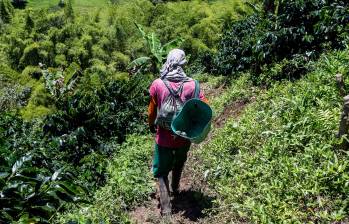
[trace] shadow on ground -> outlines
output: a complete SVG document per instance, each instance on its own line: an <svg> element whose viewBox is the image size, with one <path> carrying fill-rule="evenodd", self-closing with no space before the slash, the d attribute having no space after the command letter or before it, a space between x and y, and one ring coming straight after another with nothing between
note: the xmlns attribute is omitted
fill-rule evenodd
<svg viewBox="0 0 349 224"><path fill-rule="evenodd" d="M177 196L172 200L172 213L174 214L178 213L182 213L181 216L192 221L196 221L201 218L205 217L203 210L207 209L212 208L213 204L213 202L212 204L213 198L205 195L201 192L200 191L188 190L184 190Z"/></svg>

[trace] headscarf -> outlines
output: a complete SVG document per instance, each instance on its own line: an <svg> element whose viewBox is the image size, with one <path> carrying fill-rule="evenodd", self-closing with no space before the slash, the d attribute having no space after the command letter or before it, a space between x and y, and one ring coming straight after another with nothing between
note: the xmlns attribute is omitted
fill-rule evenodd
<svg viewBox="0 0 349 224"><path fill-rule="evenodd" d="M183 65L187 63L186 59L185 58L185 54L183 50L177 49L173 49L168 54L166 63L165 63L160 71L160 78L164 80L167 80L173 82L183 82L191 80L191 78L187 77L182 67Z"/></svg>

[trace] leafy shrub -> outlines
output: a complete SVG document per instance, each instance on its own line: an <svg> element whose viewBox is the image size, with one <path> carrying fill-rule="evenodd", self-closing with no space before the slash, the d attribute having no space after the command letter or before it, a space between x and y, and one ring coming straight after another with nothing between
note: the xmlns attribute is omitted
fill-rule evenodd
<svg viewBox="0 0 349 224"><path fill-rule="evenodd" d="M110 17L109 27L93 20L87 20L82 16L67 16L68 4L62 9L58 8L50 11L45 9L23 12L24 21L18 17L13 29L9 29L4 35L5 51L13 68L20 70L29 65L37 65L39 61L50 67L67 66L73 62L77 63L84 69L92 66L91 59L103 60L107 64L114 63L115 57L112 52L120 52L126 56L117 55L123 65L129 59L135 59L142 55L149 55L150 48L144 48L142 36L137 34L134 22L141 24L148 33L148 26L152 26L152 30L160 34L160 42L165 43L177 38L185 38L184 50L195 58L214 49L222 31L222 24L233 19L234 8L224 10L224 3L203 3L205 7L195 2L185 2L153 5L147 0L137 0L127 4L120 4L109 9ZM118 69L125 72L126 68L122 65L114 65ZM193 8L197 9L195 14L191 13ZM229 0L235 7L235 1ZM180 14L181 20L176 19ZM25 22L24 26L18 25Z"/></svg>
<svg viewBox="0 0 349 224"><path fill-rule="evenodd" d="M38 80L39 79L41 78L42 74L42 73L41 69L37 66L27 66L22 72L22 76L28 76Z"/></svg>
<svg viewBox="0 0 349 224"><path fill-rule="evenodd" d="M26 45L25 41L21 38L14 34L12 37L12 35L4 38L7 42L7 45L5 46L5 50L7 54L7 57L13 67L14 68L18 68L19 62L21 58Z"/></svg>
<svg viewBox="0 0 349 224"><path fill-rule="evenodd" d="M130 62L130 58L126 55L120 52L116 51L112 53L112 61L113 67L120 71L125 71L126 69L126 68Z"/></svg>
<svg viewBox="0 0 349 224"><path fill-rule="evenodd" d="M63 54L58 54L60 55L56 55L54 59L55 65L59 66L60 67L65 67L69 64L68 63L66 59L66 56Z"/></svg>
<svg viewBox="0 0 349 224"><path fill-rule="evenodd" d="M96 45L94 45L91 50L92 52L92 56L95 58L103 61L107 61L108 60L108 56L104 50L100 46Z"/></svg>
<svg viewBox="0 0 349 224"><path fill-rule="evenodd" d="M252 50L253 44L257 43L257 38L265 31L265 27L257 27L260 22L260 17L256 15L252 15L246 19L236 22L230 30L225 32L224 36L220 44L220 47L216 58L215 59L215 68L219 74L225 74L230 75L237 71L241 71L249 68L249 67L253 62L253 55ZM264 24L262 25L269 26L268 24Z"/></svg>
<svg viewBox="0 0 349 224"><path fill-rule="evenodd" d="M10 22L12 17L14 13L14 9L12 5L9 0L2 0L0 3L0 20L5 23L9 23Z"/></svg>
<svg viewBox="0 0 349 224"><path fill-rule="evenodd" d="M29 101L27 105L23 108L20 111L20 116L24 119L28 121L30 120L43 118L44 117L48 115L53 113L55 110L54 108L45 106L43 105L38 105L34 102L33 101Z"/></svg>
<svg viewBox="0 0 349 224"><path fill-rule="evenodd" d="M28 10L25 17L25 30L29 32L30 34L33 29L34 29L35 23L31 15L31 11L29 10Z"/></svg>
<svg viewBox="0 0 349 224"><path fill-rule="evenodd" d="M273 14L267 11L260 14L256 14L240 22L233 24L231 29L226 32L220 44L219 52L216 59L216 71L222 74L230 75L237 71L241 71L251 68L254 73L258 75L260 73L263 66L286 59L289 59L298 54L312 58L316 57L324 50L328 48L340 48L345 44L341 40L341 35L348 32L347 26L349 15L348 8L348 4L341 1L334 0L328 1L296 1L282 1L275 5L275 13L272 9Z"/></svg>
<svg viewBox="0 0 349 224"><path fill-rule="evenodd" d="M4 78L7 78L11 80L16 80L19 76L19 74L8 65L0 63L0 76Z"/></svg>
<svg viewBox="0 0 349 224"><path fill-rule="evenodd" d="M34 66L39 64L45 56L40 50L39 44L38 43L34 43L28 46L24 49L22 57L20 58L20 62L21 66L30 65Z"/></svg>
<svg viewBox="0 0 349 224"><path fill-rule="evenodd" d="M31 90L30 88L25 88L22 86L18 84L13 83L13 81L5 76L0 75L0 113L2 112L9 111L17 109L17 108L25 105L27 100L30 96Z"/></svg>
<svg viewBox="0 0 349 224"><path fill-rule="evenodd" d="M5 113L0 113L0 151L1 157L0 174L0 190L1 194L0 199L0 221L6 223L20 220L23 222L39 221L47 224L54 214L61 208L63 203L77 201L81 200L80 196L84 195L85 191L80 187L74 183L74 176L62 167L63 163L52 163L53 155L57 152L52 147L53 154L48 156L50 150L45 151L43 146L49 147L49 144L43 143L44 139L40 132L40 126L24 122L17 116Z"/></svg>
<svg viewBox="0 0 349 224"><path fill-rule="evenodd" d="M88 63L89 57L89 53L85 48L83 44L83 43L76 39L72 44L72 46L68 51L68 56L67 54L68 61L75 62L82 66L82 67L86 67Z"/></svg>
<svg viewBox="0 0 349 224"><path fill-rule="evenodd" d="M28 123L23 121L18 117L8 117L0 116L0 130L7 130L0 134L0 152L5 161L2 165L1 172L7 172L16 161L28 153L33 156L32 165L24 175L16 187L11 187L15 179L11 179L13 175L0 175L5 182L0 182L5 184L1 195L7 195L7 188L24 189L18 193L16 203L10 204L9 196L3 196L1 206L7 206L13 212L9 214L1 213L1 220L36 220L39 216L43 222L51 218L57 209L63 209L62 204L64 200L71 202L78 202L76 195L84 193L74 187L78 184L92 190L105 182L107 175L105 171L107 158L119 148L107 141L122 143L128 133L137 132L144 132L145 124L145 118L143 114L147 100L142 94L149 83L145 81L146 76L140 76L129 79L108 79L102 80L102 88L96 89L90 82L87 74L78 89L71 92L65 92L59 97L54 99L56 110L43 121L32 121ZM22 110L23 116L30 116L35 117L47 103L45 99L52 99L46 90L44 85L39 85L34 91L26 108ZM65 183L63 179L58 182L53 181L51 177L53 173L64 166L67 172L74 173L74 178ZM43 182L41 186L47 190L42 191L37 189L33 197L34 203L28 202L24 199L29 197L35 188L34 185ZM40 198L46 203L35 206ZM27 173L32 179L27 179ZM48 196L46 192L52 192ZM51 207L55 209L46 210Z"/></svg>
<svg viewBox="0 0 349 224"><path fill-rule="evenodd" d="M307 73L313 69L308 65L310 60L308 57L301 55L294 55L292 59L288 60L284 59L278 63L273 64L269 65L264 65L261 70L261 74L257 77L251 77L255 84L264 85L271 85L275 81L290 80L288 81L296 80L300 78Z"/></svg>
<svg viewBox="0 0 349 224"><path fill-rule="evenodd" d="M73 20L74 18L74 11L72 5L72 3L73 5L72 0L67 0L67 1L64 6L64 11L66 18Z"/></svg>
<svg viewBox="0 0 349 224"><path fill-rule="evenodd" d="M47 115L52 113L54 110L54 98L50 95L46 89L44 84L41 84L34 86L27 105L23 108L21 109L21 113L23 117L27 120L30 120L34 118L43 117Z"/></svg>
<svg viewBox="0 0 349 224"><path fill-rule="evenodd" d="M48 13L47 10L41 9L39 13L40 13L41 16L35 18L39 21L36 23L36 27L37 33L45 33L51 29L53 28L62 29L65 24L64 14L63 13L59 11L55 13Z"/></svg>
<svg viewBox="0 0 349 224"><path fill-rule="evenodd" d="M77 202L82 199L78 196L83 194L84 190L80 187L72 183L72 177L68 173L64 173L62 169L58 170L53 173L46 169L38 167L36 163L32 161L32 155L28 155L21 158L13 165L11 170L2 170L0 178L0 190L1 194L0 199L1 203L0 208L1 209L0 218L0 222L12 222L18 220L22 222L34 222L49 223L49 221L59 208L63 202Z"/></svg>
<svg viewBox="0 0 349 224"><path fill-rule="evenodd" d="M132 135L127 137L126 141L121 147L119 151L109 163L107 170L109 178L107 184L103 187L97 190L93 197L92 204L81 208L77 207L59 215L55 222L60 223L74 222L81 223L91 222L118 223L125 223L129 222L125 212L134 206L134 205L147 199L149 194L154 191L153 181L149 169L149 159L151 158L152 148L152 141L150 136L138 136Z"/></svg>
<svg viewBox="0 0 349 224"><path fill-rule="evenodd" d="M46 90L45 86L42 84L43 85L38 85L33 91L33 93L30 100L31 101L35 104L34 105L40 106L39 105L47 106L52 105L53 101L53 99L48 93Z"/></svg>
<svg viewBox="0 0 349 224"><path fill-rule="evenodd" d="M127 80L101 80L104 84L104 88L95 88L90 79L86 77L83 83L74 95L68 96L58 101L57 105L58 109L65 112L48 118L49 126L48 131L53 134L62 134L69 130L73 130L85 125L85 131L90 135L101 135L106 137L115 135L119 137L119 141L122 142L126 133L131 132L143 125L141 120L145 119L141 113L147 102L142 93L148 84L143 79L147 76L140 76Z"/></svg>

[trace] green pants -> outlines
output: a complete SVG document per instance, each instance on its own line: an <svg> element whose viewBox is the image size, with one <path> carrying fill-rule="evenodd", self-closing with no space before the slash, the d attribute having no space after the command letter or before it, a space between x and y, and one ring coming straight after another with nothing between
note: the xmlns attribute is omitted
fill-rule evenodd
<svg viewBox="0 0 349 224"><path fill-rule="evenodd" d="M186 147L178 148L172 148L162 147L156 144L155 145L155 149L153 163L153 173L154 177L156 177L167 176L172 169L181 169L184 165L187 159L187 153L189 150L190 146Z"/></svg>

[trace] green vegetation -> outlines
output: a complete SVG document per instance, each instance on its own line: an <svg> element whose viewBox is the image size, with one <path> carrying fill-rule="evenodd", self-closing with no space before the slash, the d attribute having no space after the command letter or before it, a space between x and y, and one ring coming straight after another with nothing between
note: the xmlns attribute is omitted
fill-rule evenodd
<svg viewBox="0 0 349 224"><path fill-rule="evenodd" d="M140 57L149 55L158 69L173 44L151 47L152 43L169 43L173 39L181 39L195 34L189 30L202 20L196 20L197 15L187 15L191 7L199 8L201 2L178 3L178 7L186 10L180 13L188 18L183 23L189 29L176 32L179 36L170 37L162 36L159 32L163 26L172 27L172 19L167 19L168 23L160 25L159 23L165 15L174 16L170 13L176 3L162 4L154 4L147 0L136 0L129 2L110 3L79 1L65 1L64 6L52 5L46 1L29 1L26 9L14 9L9 1L5 0L1 2L0 69L1 90L0 138L0 150L2 157L0 182L1 200L8 202L16 199L16 203L1 203L0 222L25 221L51 222L58 211L63 211L80 202L93 202L93 198L89 200L99 187L113 185L106 181L118 178L119 172L107 172L109 158L113 156L117 160L123 158L127 162L128 157L123 157L122 144L129 134L141 134L145 132L145 112L148 99L145 93L154 75L143 72L128 76L128 68L131 61ZM149 191L149 187L140 188L139 193L130 191L125 187L130 182L126 182L114 193L115 197L130 195L121 201L125 205L116 212L114 218L109 215L101 216L107 219L120 220L125 209L144 198ZM93 5L104 6L103 11L93 10L87 13L86 8ZM212 11L223 5L205 3L206 10ZM210 34L202 36L192 37L205 43ZM199 19L214 18L213 14L204 14ZM143 27L145 33L139 33L136 23ZM15 172L13 168L16 163L23 165ZM216 31L217 36L222 30L221 25ZM214 48L212 42L204 49ZM86 220L91 219L95 220L94 216L86 216ZM232 8L225 11L234 15ZM57 177L62 184L56 184ZM130 173L136 172L131 166ZM42 186L43 191L35 186ZM226 20L233 19L227 16ZM43 201L37 202L41 197ZM146 34L151 34L148 39ZM32 196L34 201L29 200Z"/></svg>
<svg viewBox="0 0 349 224"><path fill-rule="evenodd" d="M82 12L90 10L95 10L96 8L100 8L108 6L109 1L107 0L87 0L89 1L83 0L73 0L73 4L74 8L81 10ZM34 9L43 8L48 8L57 7L60 1L61 0L28 0L28 2L27 7L36 8ZM62 2L68 2L68 0L66 0Z"/></svg>
<svg viewBox="0 0 349 224"><path fill-rule="evenodd" d="M348 24L349 4L342 1L318 1L307 0L303 1L263 1L272 5L266 5L256 13L238 22L231 25L231 28L227 29L220 44L219 51L215 60L214 70L218 71L220 74L233 75L238 71L251 70L256 77L266 69L268 73L268 67L285 59L287 60L282 67L282 72L277 76L269 78L278 80L285 79L296 79L307 72L304 65L310 60L315 59L325 50L343 48L346 42L349 30Z"/></svg>
<svg viewBox="0 0 349 224"><path fill-rule="evenodd" d="M243 221L260 223L297 222L341 222L348 217L347 195L348 191L347 185L349 178L347 174L348 166L348 153L339 149L338 145L341 140L336 137L335 133L338 127L341 99L333 76L337 73L348 74L349 50L340 52L336 52L322 56L319 62L309 65L316 68L304 78L294 83L290 82L276 83L265 93L257 97L257 101L250 106L239 119L231 119L222 130L216 130L216 138L200 151L196 151L199 157L203 159L205 164L202 171L206 173L212 188L217 192L217 200L218 214L213 218L214 222L226 223Z"/></svg>
<svg viewBox="0 0 349 224"><path fill-rule="evenodd" d="M0 223L43 223L129 223L128 211L146 200L155 189L149 168L152 152L153 138L147 134L146 107L149 100L147 90L170 50L176 46L184 49L189 59L186 73L204 82L210 88L222 87L209 102L219 117L236 102L251 103L238 119L230 119L222 129L216 129L210 142L193 154L203 162L196 170L205 174L212 190L216 193L215 208L211 212L211 223L248 222L265 223L276 222L345 222L348 218L348 155L336 146L347 138L340 139L335 136L342 102L333 79L335 73L342 73L348 83L349 3L340 0L248 1L232 0L158 1L142 0L93 1L73 0L59 1L29 0L26 6L22 1L0 0Z"/></svg>
<svg viewBox="0 0 349 224"><path fill-rule="evenodd" d="M152 156L153 144L153 140L151 136L147 135L145 136L129 136L125 143L122 146L119 153L110 162L107 169L109 177L108 182L105 186L96 191L92 204L81 208L78 207L71 209L69 213L60 214L56 221L59 223L65 223L71 220L79 221L77 223L85 223L90 222L95 223L99 222L110 223L125 223L129 222L125 212L137 204L142 202L148 199L150 193L154 191L154 185L149 168L149 161Z"/></svg>

